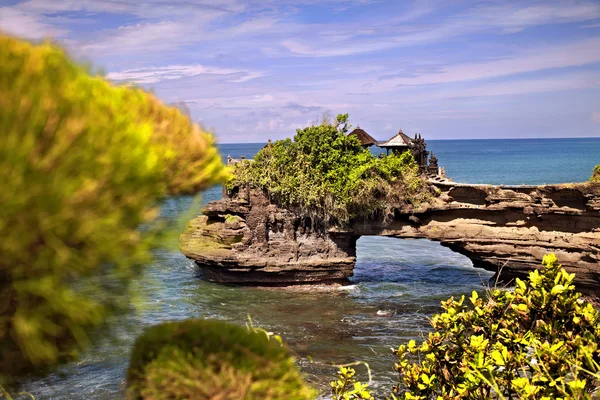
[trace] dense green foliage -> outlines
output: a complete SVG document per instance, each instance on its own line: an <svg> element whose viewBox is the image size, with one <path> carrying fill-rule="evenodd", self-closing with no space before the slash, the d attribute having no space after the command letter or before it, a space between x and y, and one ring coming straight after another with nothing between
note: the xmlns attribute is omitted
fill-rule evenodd
<svg viewBox="0 0 600 400"><path fill-rule="evenodd" d="M464 296L459 300L451 299L442 303L444 312L433 317L431 321L434 330L422 344L418 346L413 340L394 351L398 358L395 368L400 375L400 383L393 392L404 399L487 399L491 398L552 399L588 399L597 386L600 357L600 323L598 311L589 303L582 300L573 287L574 274L569 274L559 265L555 256L551 254L543 258L544 270L531 272L527 281L517 279L515 291L491 290L484 300L474 291L467 306Z"/></svg>
<svg viewBox="0 0 600 400"><path fill-rule="evenodd" d="M148 257L153 242L151 234L141 235L139 226L153 220L159 201L167 195L193 192L225 179L225 172L211 136L205 133L177 108L165 106L153 96L137 88L112 86L102 78L91 76L88 69L71 61L63 51L50 43L35 45L0 34L0 180L2 187L0 194L0 371L0 382L28 373L37 372L74 357L87 344L91 330L104 322L107 316L126 305L128 280Z"/></svg>
<svg viewBox="0 0 600 400"><path fill-rule="evenodd" d="M135 342L128 373L128 399L191 399L206 400L210 399L233 400L304 400L314 398L314 391L307 386L286 347L276 340L272 340L264 333L220 321L188 320L181 322L170 322L154 326L146 330Z"/></svg>
<svg viewBox="0 0 600 400"><path fill-rule="evenodd" d="M347 135L347 114L338 116L335 124L323 124L299 130L293 139L280 140L269 144L257 153L253 161L245 161L235 165L234 177L229 184L230 189L237 186L249 185L266 190L271 198L286 206L297 206L306 216L315 215L329 223L343 223L352 218L380 213L385 218L395 209L408 204L417 205L428 198L428 189L418 174L418 168L410 152L379 158L371 154L368 149L363 149L356 137Z"/></svg>
<svg viewBox="0 0 600 400"><path fill-rule="evenodd" d="M600 165L598 165L594 167L593 173L590 179L591 182L599 182L600 184Z"/></svg>

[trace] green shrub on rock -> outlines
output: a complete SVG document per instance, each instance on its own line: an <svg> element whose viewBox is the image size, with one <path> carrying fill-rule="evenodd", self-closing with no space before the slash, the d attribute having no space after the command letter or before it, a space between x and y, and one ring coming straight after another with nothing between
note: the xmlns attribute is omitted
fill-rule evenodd
<svg viewBox="0 0 600 400"><path fill-rule="evenodd" d="M240 162L236 164L232 180L228 184L229 188L248 185L265 190L272 199L285 206L297 207L307 216L315 215L328 223L343 223L352 218L380 213L385 217L389 216L394 210L408 204L417 205L429 198L429 191L418 173L418 168L410 152L379 158L360 146L358 139L354 136L348 136L347 114L337 116L335 124L323 124L299 129L293 139L280 140L269 144L257 153L253 161Z"/></svg>
<svg viewBox="0 0 600 400"><path fill-rule="evenodd" d="M600 183L600 165L598 165L594 167L593 173L590 179L591 182L596 182Z"/></svg>
<svg viewBox="0 0 600 400"><path fill-rule="evenodd" d="M177 108L166 106L153 96L137 88L113 86L100 77L91 76L88 69L75 63L59 48L50 43L36 45L0 34L0 193L0 354L0 383L25 374L41 371L73 358L87 345L90 332L110 315L127 304L128 281L149 257L149 249L154 245L152 234L142 235L138 227L153 220L159 201L169 194L190 193L224 180L226 175L212 137L204 132Z"/></svg>
<svg viewBox="0 0 600 400"><path fill-rule="evenodd" d="M399 385L394 388L394 396L406 399L514 399L590 399L593 392L597 390L600 367L600 323L598 311L575 292L573 284L574 274L569 274L559 265L555 256L551 254L543 258L544 270L531 272L527 281L517 279L515 291L491 290L484 299L474 291L467 306L464 295L460 300L450 299L442 303L443 313L433 317L431 321L433 329L421 346L412 341L394 351L398 358L395 368L399 375Z"/></svg>
<svg viewBox="0 0 600 400"><path fill-rule="evenodd" d="M302 400L314 398L314 392L305 383L286 347L261 332L253 331L221 321L188 320L180 322L169 322L150 327L135 342L128 373L128 399L171 399L272 400Z"/></svg>

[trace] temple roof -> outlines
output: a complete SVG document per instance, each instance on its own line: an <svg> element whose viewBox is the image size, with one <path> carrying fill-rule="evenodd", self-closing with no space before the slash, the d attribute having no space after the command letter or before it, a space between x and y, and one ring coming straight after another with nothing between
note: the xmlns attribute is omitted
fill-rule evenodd
<svg viewBox="0 0 600 400"><path fill-rule="evenodd" d="M360 142L362 146L369 146L377 144L377 140L376 140L365 131L358 126L358 127L348 134L349 136L352 135L356 136Z"/></svg>
<svg viewBox="0 0 600 400"><path fill-rule="evenodd" d="M405 135L401 129L400 129L398 133L394 136L388 140L384 142L380 142L376 145L383 148L394 148L405 147L407 148L412 146L412 140L409 136Z"/></svg>

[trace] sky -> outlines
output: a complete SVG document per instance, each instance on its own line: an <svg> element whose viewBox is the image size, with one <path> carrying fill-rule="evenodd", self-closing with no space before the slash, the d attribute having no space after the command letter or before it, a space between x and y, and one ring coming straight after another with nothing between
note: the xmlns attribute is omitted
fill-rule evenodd
<svg viewBox="0 0 600 400"><path fill-rule="evenodd" d="M349 113L352 126L359 126L380 141L389 138L400 129L411 136L418 132L428 139L568 137L600 137L600 0L583 1L469 0L412 1L353 0L0 0L0 31L36 41L49 37L63 45L73 56L102 70L106 77L118 84L137 84L152 91L167 103L185 104L193 118L215 134L221 143L260 142L294 136L295 130L317 121L324 112Z"/></svg>

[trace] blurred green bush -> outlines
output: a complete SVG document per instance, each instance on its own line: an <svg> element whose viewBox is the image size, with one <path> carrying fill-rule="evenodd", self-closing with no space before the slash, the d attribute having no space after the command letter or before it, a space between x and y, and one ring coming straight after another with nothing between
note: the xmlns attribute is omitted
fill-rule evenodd
<svg viewBox="0 0 600 400"><path fill-rule="evenodd" d="M316 393L307 386L286 347L276 340L270 340L265 333L248 329L221 321L199 320L187 320L179 322L167 322L148 328L136 341L132 354L127 379L129 400L175 399L266 400L300 400L313 399Z"/></svg>
<svg viewBox="0 0 600 400"><path fill-rule="evenodd" d="M115 87L99 76L91 76L89 69L72 61L61 49L50 43L36 45L0 34L0 238L0 383L27 373L39 372L72 358L88 343L91 330L127 304L128 281L149 257L149 249L156 244L151 232L142 235L138 227L156 218L159 201L167 195L192 193L224 180L228 174L222 165L211 135L204 132L179 109L165 105L152 95L134 87Z"/></svg>

